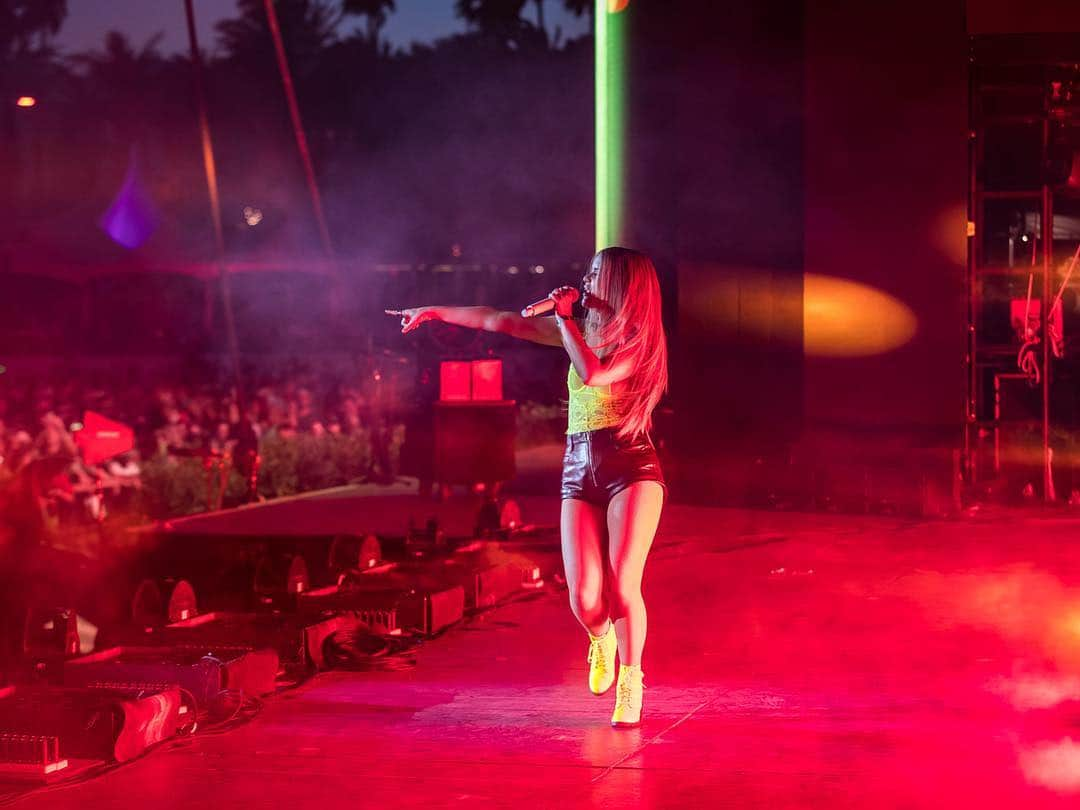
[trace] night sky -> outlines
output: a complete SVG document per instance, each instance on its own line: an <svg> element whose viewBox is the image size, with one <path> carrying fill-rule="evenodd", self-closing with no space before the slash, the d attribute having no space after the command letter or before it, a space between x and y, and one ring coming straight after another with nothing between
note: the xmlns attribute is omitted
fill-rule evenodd
<svg viewBox="0 0 1080 810"><path fill-rule="evenodd" d="M62 51L69 53L100 49L106 32L112 29L124 32L138 48L157 32L164 32L162 51L169 53L186 48L186 28L182 0L69 0L67 18L55 42ZM403 47L414 41L428 42L463 29L461 22L453 14L453 0L397 0L395 12L390 15L382 35L396 47ZM213 28L218 19L235 15L235 0L194 0L201 46L211 51L215 44ZM576 19L563 10L559 1L551 0L545 10L548 31L553 33L556 26L561 26L565 39L586 32L588 24L586 18ZM524 14L531 16L536 12L530 2ZM340 33L348 33L344 24ZM362 19L357 19L356 26L362 25Z"/></svg>

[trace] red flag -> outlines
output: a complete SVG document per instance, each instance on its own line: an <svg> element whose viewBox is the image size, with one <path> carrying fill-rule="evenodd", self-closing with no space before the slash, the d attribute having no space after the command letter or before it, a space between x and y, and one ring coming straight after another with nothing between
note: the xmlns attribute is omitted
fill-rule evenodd
<svg viewBox="0 0 1080 810"><path fill-rule="evenodd" d="M84 427L75 434L75 441L82 451L84 460L91 464L96 464L131 450L134 445L134 434L131 427L108 419L96 412L86 411L83 420Z"/></svg>

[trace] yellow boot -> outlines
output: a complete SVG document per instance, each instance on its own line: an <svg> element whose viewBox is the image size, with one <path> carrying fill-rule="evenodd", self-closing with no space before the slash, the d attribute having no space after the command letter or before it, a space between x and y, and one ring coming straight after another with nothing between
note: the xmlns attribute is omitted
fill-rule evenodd
<svg viewBox="0 0 1080 810"><path fill-rule="evenodd" d="M602 695L611 688L615 678L615 661L617 649L617 640L614 629L613 624L609 623L608 630L603 636L595 637L589 634L590 644L588 656L589 670L589 688L596 695Z"/></svg>
<svg viewBox="0 0 1080 810"><path fill-rule="evenodd" d="M640 666L621 665L619 671L615 707L611 722L612 726L618 728L633 728L640 725L643 699L643 674Z"/></svg>

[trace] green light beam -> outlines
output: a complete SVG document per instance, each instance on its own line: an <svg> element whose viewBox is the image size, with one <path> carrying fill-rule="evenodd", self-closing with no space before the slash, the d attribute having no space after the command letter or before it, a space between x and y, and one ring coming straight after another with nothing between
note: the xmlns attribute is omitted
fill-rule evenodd
<svg viewBox="0 0 1080 810"><path fill-rule="evenodd" d="M596 250L622 243L624 236L625 140L626 132L626 80L627 14L623 11L609 12L609 0L595 0L595 148L596 186L595 192L596 238Z"/></svg>

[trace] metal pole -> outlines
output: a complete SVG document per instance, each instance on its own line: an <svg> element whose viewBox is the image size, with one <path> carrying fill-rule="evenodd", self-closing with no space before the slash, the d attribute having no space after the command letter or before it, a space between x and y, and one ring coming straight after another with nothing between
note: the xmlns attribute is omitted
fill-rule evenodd
<svg viewBox="0 0 1080 810"><path fill-rule="evenodd" d="M979 241L982 237L980 225L980 206L977 177L979 161L978 154L980 144L975 119L975 83L973 66L969 66L969 138L968 142L969 176L967 215L968 228L965 284L966 302L966 392L963 437L963 467L966 480L969 486L975 484L977 467L975 457L977 437L978 356L976 323L979 255Z"/></svg>
<svg viewBox="0 0 1080 810"><path fill-rule="evenodd" d="M1054 491L1051 466L1052 460L1050 437L1051 338L1050 332L1051 314L1051 271L1053 259L1053 200L1048 178L1044 176L1042 194L1043 281L1042 303L1041 307L1042 361L1042 428L1044 480L1043 492L1044 502L1049 503L1054 500ZM1043 161L1041 165L1046 166L1049 138L1049 118L1043 121Z"/></svg>
<svg viewBox="0 0 1080 810"><path fill-rule="evenodd" d="M193 0L184 0L187 21L192 64L194 73L203 157L211 208L217 258L219 279L222 297L228 344L238 398L242 397L241 372L238 343L225 255L222 218L213 148L209 126L203 76L202 58L199 50L194 15Z"/></svg>
<svg viewBox="0 0 1080 810"><path fill-rule="evenodd" d="M980 287L979 270L982 258L981 253L983 210L979 171L982 163L981 110L978 98L979 75L969 39L968 82L968 158L967 247L965 285L966 311L966 395L964 407L963 456L962 472L968 486L975 485L978 475L977 455L978 451L979 385L978 316Z"/></svg>
<svg viewBox="0 0 1080 810"><path fill-rule="evenodd" d="M296 141L305 173L307 184L326 257L333 260L334 253L313 168L309 149L297 101L291 73L286 56L273 0L263 0L269 25L274 41L276 55Z"/></svg>
<svg viewBox="0 0 1080 810"><path fill-rule="evenodd" d="M994 471L995 475L999 475L1001 470L1001 439L1000 441L1001 427L1000 423L1001 417L1001 381L1002 375L996 373L993 378L993 383L994 401L993 405L994 423L993 431L994 439Z"/></svg>

